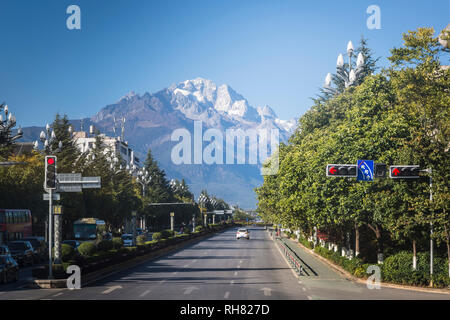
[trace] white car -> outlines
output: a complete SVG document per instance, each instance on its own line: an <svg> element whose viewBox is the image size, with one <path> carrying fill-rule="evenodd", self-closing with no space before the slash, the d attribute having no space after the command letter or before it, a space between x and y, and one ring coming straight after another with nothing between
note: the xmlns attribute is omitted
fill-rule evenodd
<svg viewBox="0 0 450 320"><path fill-rule="evenodd" d="M236 240L240 239L241 238L247 238L245 239L249 240L249 233L247 229L241 228L243 229L238 229L237 233L236 234Z"/></svg>
<svg viewBox="0 0 450 320"><path fill-rule="evenodd" d="M133 246L133 235L131 234L123 234L122 237L123 243L125 247L129 247Z"/></svg>

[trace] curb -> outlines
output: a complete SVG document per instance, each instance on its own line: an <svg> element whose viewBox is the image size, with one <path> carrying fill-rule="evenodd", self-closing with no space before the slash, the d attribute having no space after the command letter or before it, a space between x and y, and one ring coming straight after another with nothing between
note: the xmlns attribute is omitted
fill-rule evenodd
<svg viewBox="0 0 450 320"><path fill-rule="evenodd" d="M294 242L299 246L313 256L317 258L326 264L330 267L341 273L347 280L354 282L363 284L367 284L366 279L361 279L354 276L339 266L336 265L327 259L319 255L312 250L306 247L302 244L298 242ZM450 295L450 290L448 289L431 288L427 288L412 286L396 284L381 282L380 285L382 287L399 289L406 290L422 292L433 293L437 293Z"/></svg>
<svg viewBox="0 0 450 320"><path fill-rule="evenodd" d="M208 238L216 234L222 233L229 228L216 232L208 233L189 240L160 249L129 260L103 268L87 274L86 276L82 277L81 286L83 287L89 284L134 267L144 263L158 258L171 252ZM36 279L28 282L28 287L41 289L58 288L67 289L67 279L55 279L51 280L47 279Z"/></svg>

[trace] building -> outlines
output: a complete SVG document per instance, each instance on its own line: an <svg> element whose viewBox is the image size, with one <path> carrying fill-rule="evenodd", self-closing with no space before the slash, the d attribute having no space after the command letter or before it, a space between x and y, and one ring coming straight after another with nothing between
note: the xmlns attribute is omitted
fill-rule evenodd
<svg viewBox="0 0 450 320"><path fill-rule="evenodd" d="M109 137L104 134L99 134L105 146L107 151L112 151L116 155L118 159L122 159L122 165L132 168L134 164L138 170L141 166L140 161L138 157L134 155L134 151L130 148L127 142L122 140L120 137ZM73 137L78 148L82 153L88 152L94 148L96 137L95 135L89 135L84 131L73 132Z"/></svg>

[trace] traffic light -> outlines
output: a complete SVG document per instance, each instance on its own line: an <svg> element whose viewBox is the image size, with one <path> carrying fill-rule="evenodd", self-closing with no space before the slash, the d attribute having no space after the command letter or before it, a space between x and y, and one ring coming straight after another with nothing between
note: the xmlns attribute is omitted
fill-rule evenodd
<svg viewBox="0 0 450 320"><path fill-rule="evenodd" d="M385 178L386 176L387 170L387 166L388 165L384 164L375 163L375 177L378 178Z"/></svg>
<svg viewBox="0 0 450 320"><path fill-rule="evenodd" d="M420 167L417 165L393 165L395 166L390 166L390 178L397 179L408 179L419 178Z"/></svg>
<svg viewBox="0 0 450 320"><path fill-rule="evenodd" d="M56 175L57 177L56 167L57 157L55 156L46 156L45 159L45 188L48 189L56 189Z"/></svg>
<svg viewBox="0 0 450 320"><path fill-rule="evenodd" d="M327 171L326 175L328 176L335 177L356 177L357 175L357 165L349 164L328 164L327 167Z"/></svg>

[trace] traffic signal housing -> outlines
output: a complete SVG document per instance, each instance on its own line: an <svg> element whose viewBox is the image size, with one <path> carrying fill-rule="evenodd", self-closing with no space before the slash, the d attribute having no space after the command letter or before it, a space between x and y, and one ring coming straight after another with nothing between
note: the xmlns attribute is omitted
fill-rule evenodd
<svg viewBox="0 0 450 320"><path fill-rule="evenodd" d="M326 175L332 177L357 177L357 165L349 164L328 164L327 166L327 170Z"/></svg>
<svg viewBox="0 0 450 320"><path fill-rule="evenodd" d="M389 170L390 172L390 178L397 179L416 179L420 177L419 175L420 171L420 166L418 165L393 165L395 166L390 166Z"/></svg>
<svg viewBox="0 0 450 320"><path fill-rule="evenodd" d="M45 159L45 188L48 189L56 189L56 185L57 183L56 179L57 175L56 167L57 161L57 157L55 156L46 156Z"/></svg>
<svg viewBox="0 0 450 320"><path fill-rule="evenodd" d="M374 177L379 178L384 178L386 177L387 169L387 165L385 164L375 163L375 173Z"/></svg>

